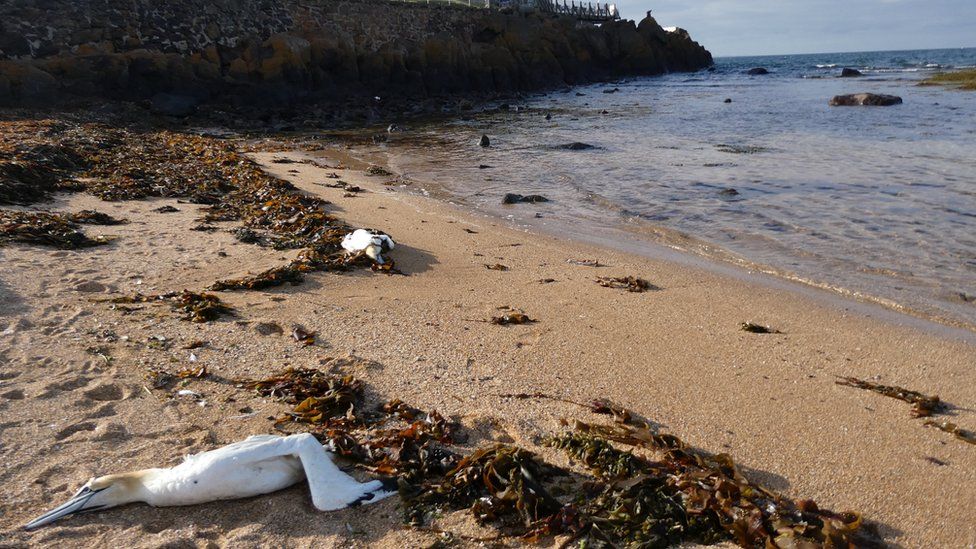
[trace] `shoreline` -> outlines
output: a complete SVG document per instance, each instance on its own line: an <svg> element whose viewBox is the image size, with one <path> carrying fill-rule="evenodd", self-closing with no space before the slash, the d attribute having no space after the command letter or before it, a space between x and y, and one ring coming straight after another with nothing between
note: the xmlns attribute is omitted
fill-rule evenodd
<svg viewBox="0 0 976 549"><path fill-rule="evenodd" d="M390 256L407 276L384 276L363 271L310 273L302 285L219 295L237 310L235 319L194 325L148 309L126 313L92 301L96 297L197 288L224 277L278 266L295 254L237 242L228 230L189 232L202 207L167 198L107 203L85 194L56 195L56 209L96 208L137 221L131 226L88 229L91 234L119 234L118 244L85 252L61 252L16 245L0 249L8 269L2 278L2 375L0 407L4 414L4 513L0 518L0 539L14 543L45 543L71 535L72 544L86 545L107 539L136 546L200 539L219 543L400 546L430 544L437 536L403 527L396 497L369 507L326 514L312 511L302 486L252 500L160 509L137 505L76 517L29 536L16 528L91 475L172 463L181 456L273 429L267 417L282 413L283 404L238 389L231 380L260 377L285 366L331 365L329 357L362 356L354 371L368 381L377 398L396 398L458 418L477 442L514 441L561 465L567 460L539 446L539 438L560 431L560 419L580 417L579 410L567 404L505 398L506 393L542 391L577 400L605 397L637 411L698 448L734 456L749 478L795 498L813 498L825 508L860 510L887 542L907 546L963 546L976 540L976 528L968 517L976 495L953 487L976 484L976 454L970 446L910 418L905 403L834 384L836 376L859 376L939 395L954 406L952 421L973 429L976 346L834 307L785 288L772 288L698 268L513 229L500 221L384 185L390 178L303 163L310 153L274 152L252 153L266 171L332 203L329 207L342 222L389 232L398 244ZM189 398L146 388L146 368L190 366L184 342L208 340L195 363L208 366L211 376L182 385L202 395ZM520 307L539 322L524 326L494 326L481 321L501 306ZM633 293L597 285L596 276L642 276L661 290ZM297 323L319 334L315 346L299 347L289 336L259 331L272 323L286 330ZM470 535L491 533L454 513L439 519L438 526ZM366 192L352 193L323 185L332 171ZM754 335L738 329L740 322L759 322L784 333ZM140 344L158 335L175 344L169 348ZM588 267L567 260L597 259L604 267ZM181 211L152 213L164 203ZM485 269L495 262L509 267L506 271Z"/></svg>
<svg viewBox="0 0 976 549"><path fill-rule="evenodd" d="M423 185L421 190L405 186L406 191L451 205L469 213L487 217L518 231L527 231L599 247L604 247L654 260L689 266L774 288L797 292L805 296L824 301L837 309L853 309L868 316L877 316L893 324L908 326L945 337L976 343L976 324L894 301L888 298L868 294L829 282L806 277L751 260L716 243L650 222L640 221L640 226L632 226L622 222L600 227L601 233L583 232L567 220L548 218L538 220L525 216L510 215L503 217L499 209L486 209L464 201L464 197L455 194L433 180L411 180L411 185ZM344 148L346 154L364 167L375 163L399 172L399 163L392 163L388 154L373 152L352 152L341 141L331 146ZM401 148L396 152L401 158L416 153ZM508 208L527 208L532 206L514 205Z"/></svg>

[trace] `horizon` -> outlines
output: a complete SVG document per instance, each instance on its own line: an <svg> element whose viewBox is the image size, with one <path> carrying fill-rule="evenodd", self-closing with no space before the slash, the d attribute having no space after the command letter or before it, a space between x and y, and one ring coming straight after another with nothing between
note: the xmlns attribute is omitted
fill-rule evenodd
<svg viewBox="0 0 976 549"><path fill-rule="evenodd" d="M976 49L976 46L963 46L959 47L942 47L928 48L906 49L857 50L855 51L834 51L812 52L780 53L736 55L713 55L713 59L726 59L737 58L760 57L795 56L830 55L847 54L891 53L900 52L933 51L959 50Z"/></svg>
<svg viewBox="0 0 976 549"><path fill-rule="evenodd" d="M623 17L641 21L649 8L659 24L665 27L676 26L687 30L693 39L701 44L716 57L737 57L831 53L901 51L940 49L965 49L975 47L972 21L976 20L976 3L969 0L865 0L856 3L840 0L710 0L692 3L675 0L618 0L617 7Z"/></svg>

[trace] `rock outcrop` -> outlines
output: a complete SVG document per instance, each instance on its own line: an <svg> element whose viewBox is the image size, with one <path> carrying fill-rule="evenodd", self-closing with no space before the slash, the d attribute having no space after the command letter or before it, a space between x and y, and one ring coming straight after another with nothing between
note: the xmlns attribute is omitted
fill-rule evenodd
<svg viewBox="0 0 976 549"><path fill-rule="evenodd" d="M582 24L569 17L376 0L196 0L108 2L93 0L48 0L0 3L0 104L46 103L81 96L140 100L167 93L154 103L180 111L172 97L186 98L182 104L217 99L238 104L269 104L360 96L432 97L465 92L503 93L533 90L618 77L704 69L712 64L711 54L683 32L665 32L650 16L638 24L621 20L597 26Z"/></svg>
<svg viewBox="0 0 976 549"><path fill-rule="evenodd" d="M846 77L844 78L853 77L860 77L864 75L858 69L849 68L843 68L840 77Z"/></svg>
<svg viewBox="0 0 976 549"><path fill-rule="evenodd" d="M830 106L890 106L900 104L903 102L902 98L897 96L881 94L863 93L858 94L839 95L832 98L829 103Z"/></svg>
<svg viewBox="0 0 976 549"><path fill-rule="evenodd" d="M769 74L768 69L761 67L757 67L746 70L746 74L751 75L765 75Z"/></svg>

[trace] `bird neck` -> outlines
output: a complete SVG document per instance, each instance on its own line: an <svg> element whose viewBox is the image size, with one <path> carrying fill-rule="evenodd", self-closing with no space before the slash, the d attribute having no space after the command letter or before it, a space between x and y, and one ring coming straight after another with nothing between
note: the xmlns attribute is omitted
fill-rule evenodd
<svg viewBox="0 0 976 549"><path fill-rule="evenodd" d="M154 488L158 483L158 478L167 470L163 469L147 469L101 477L119 487L113 495L113 505L120 505L135 502L144 502L151 503L154 493Z"/></svg>

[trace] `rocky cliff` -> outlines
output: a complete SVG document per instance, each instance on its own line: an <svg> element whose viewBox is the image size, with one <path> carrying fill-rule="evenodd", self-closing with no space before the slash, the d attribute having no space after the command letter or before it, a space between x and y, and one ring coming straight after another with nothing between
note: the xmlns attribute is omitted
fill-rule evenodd
<svg viewBox="0 0 976 549"><path fill-rule="evenodd" d="M469 8L371 0L0 0L0 105L49 103L80 96L143 99L161 92L247 104L341 98L360 94L426 97L455 93L527 91L622 76L696 70L711 65L711 55L684 32L666 32L650 17L639 23L620 21L597 26L577 23L573 18Z"/></svg>

